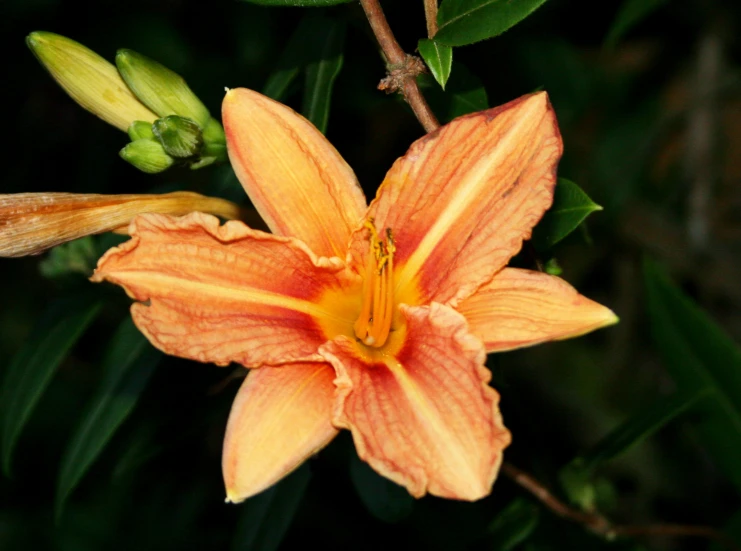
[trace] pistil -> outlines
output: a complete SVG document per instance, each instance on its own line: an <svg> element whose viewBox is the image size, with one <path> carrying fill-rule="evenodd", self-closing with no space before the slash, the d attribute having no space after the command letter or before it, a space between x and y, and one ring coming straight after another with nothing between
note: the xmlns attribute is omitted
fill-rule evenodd
<svg viewBox="0 0 741 551"><path fill-rule="evenodd" d="M366 263L365 277L363 284L363 300L360 314L354 325L355 336L367 346L376 347L381 347L386 341L390 332L394 314L394 299L393 256L396 251L391 230L387 228L385 239L381 239L372 219L365 222L365 226L370 232L370 249Z"/></svg>

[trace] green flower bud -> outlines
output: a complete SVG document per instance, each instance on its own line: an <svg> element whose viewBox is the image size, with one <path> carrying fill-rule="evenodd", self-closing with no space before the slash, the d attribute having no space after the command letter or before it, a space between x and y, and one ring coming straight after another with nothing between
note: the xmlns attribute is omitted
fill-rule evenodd
<svg viewBox="0 0 741 551"><path fill-rule="evenodd" d="M544 267L545 272L551 275L558 276L562 274L562 269L555 258L550 258L546 263Z"/></svg>
<svg viewBox="0 0 741 551"><path fill-rule="evenodd" d="M69 96L84 108L110 124L125 132L134 120L153 122L157 117L130 91L113 65L86 47L68 38L50 32L32 32L26 39L27 44L37 58Z"/></svg>
<svg viewBox="0 0 741 551"><path fill-rule="evenodd" d="M142 139L150 139L150 140L155 138L152 128L152 123L144 121L133 121L127 131L130 139L134 141Z"/></svg>
<svg viewBox="0 0 741 551"><path fill-rule="evenodd" d="M120 151L119 156L140 170L144 172L152 174L161 172L172 166L175 160L169 156L163 147L158 141L149 139L140 139L130 143Z"/></svg>
<svg viewBox="0 0 741 551"><path fill-rule="evenodd" d="M216 143L225 144L226 142L225 134L222 125L218 121L213 118L210 118L203 130L204 141L208 143Z"/></svg>
<svg viewBox="0 0 741 551"><path fill-rule="evenodd" d="M182 159L196 157L200 152L204 143L201 128L195 122L190 119L176 115L173 115L156 120L152 128L155 136L163 146L165 151L171 156Z"/></svg>
<svg viewBox="0 0 741 551"><path fill-rule="evenodd" d="M159 63L131 50L123 49L117 52L116 59L116 64L121 75L132 92L146 105L161 117L172 115L178 115L192 119L203 129L211 117L208 110L194 93L189 88L182 77Z"/></svg>

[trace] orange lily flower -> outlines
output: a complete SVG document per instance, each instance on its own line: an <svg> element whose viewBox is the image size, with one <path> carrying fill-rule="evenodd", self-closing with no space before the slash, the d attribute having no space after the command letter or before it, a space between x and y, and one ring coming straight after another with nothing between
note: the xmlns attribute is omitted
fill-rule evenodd
<svg viewBox="0 0 741 551"><path fill-rule="evenodd" d="M350 429L360 458L417 497L427 494L472 501L488 495L511 437L498 409L499 395L489 385L490 373L484 366L486 354L579 335L617 321L612 311L586 298L561 279L543 273L505 267L551 204L562 143L555 116L545 93L527 95L500 107L465 116L418 140L392 167L369 207L351 169L318 130L291 109L250 90L233 89L224 98L223 115L230 159L241 183L273 233L258 232L235 220L222 225L211 215L196 212L180 218L159 214L136 216L128 230L133 239L105 253L92 279L120 284L136 302L131 308L135 323L156 347L169 354L225 366L233 361L252 369L235 399L224 441L223 469L228 501L237 502L266 489L324 446L343 428Z"/></svg>

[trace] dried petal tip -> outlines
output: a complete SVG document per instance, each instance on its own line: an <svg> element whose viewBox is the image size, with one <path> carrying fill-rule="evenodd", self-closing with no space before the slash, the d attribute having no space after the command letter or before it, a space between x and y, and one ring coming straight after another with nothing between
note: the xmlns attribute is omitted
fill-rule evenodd
<svg viewBox="0 0 741 551"><path fill-rule="evenodd" d="M68 95L84 108L110 124L125 132L134 120L153 122L158 117L143 105L129 89L113 65L94 52L82 45L66 37L52 33L39 31L29 34L26 40L27 44L34 54Z"/></svg>
<svg viewBox="0 0 741 551"><path fill-rule="evenodd" d="M85 236L126 228L134 217L143 213L159 213L182 215L195 211L210 213L226 218L238 218L240 213L239 207L223 199L207 197L192 192L177 192L163 195L113 195L50 193L31 193L0 195L0 257L16 257L37 254L57 245Z"/></svg>

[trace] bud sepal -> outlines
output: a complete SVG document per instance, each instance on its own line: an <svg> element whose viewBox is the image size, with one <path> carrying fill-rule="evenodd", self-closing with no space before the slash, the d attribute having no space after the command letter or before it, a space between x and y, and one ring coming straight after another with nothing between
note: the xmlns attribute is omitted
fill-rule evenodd
<svg viewBox="0 0 741 551"><path fill-rule="evenodd" d="M164 171L174 164L175 159L169 155L159 141L152 139L140 139L127 144L119 153L120 157L140 170L147 173L152 174L158 173Z"/></svg>

